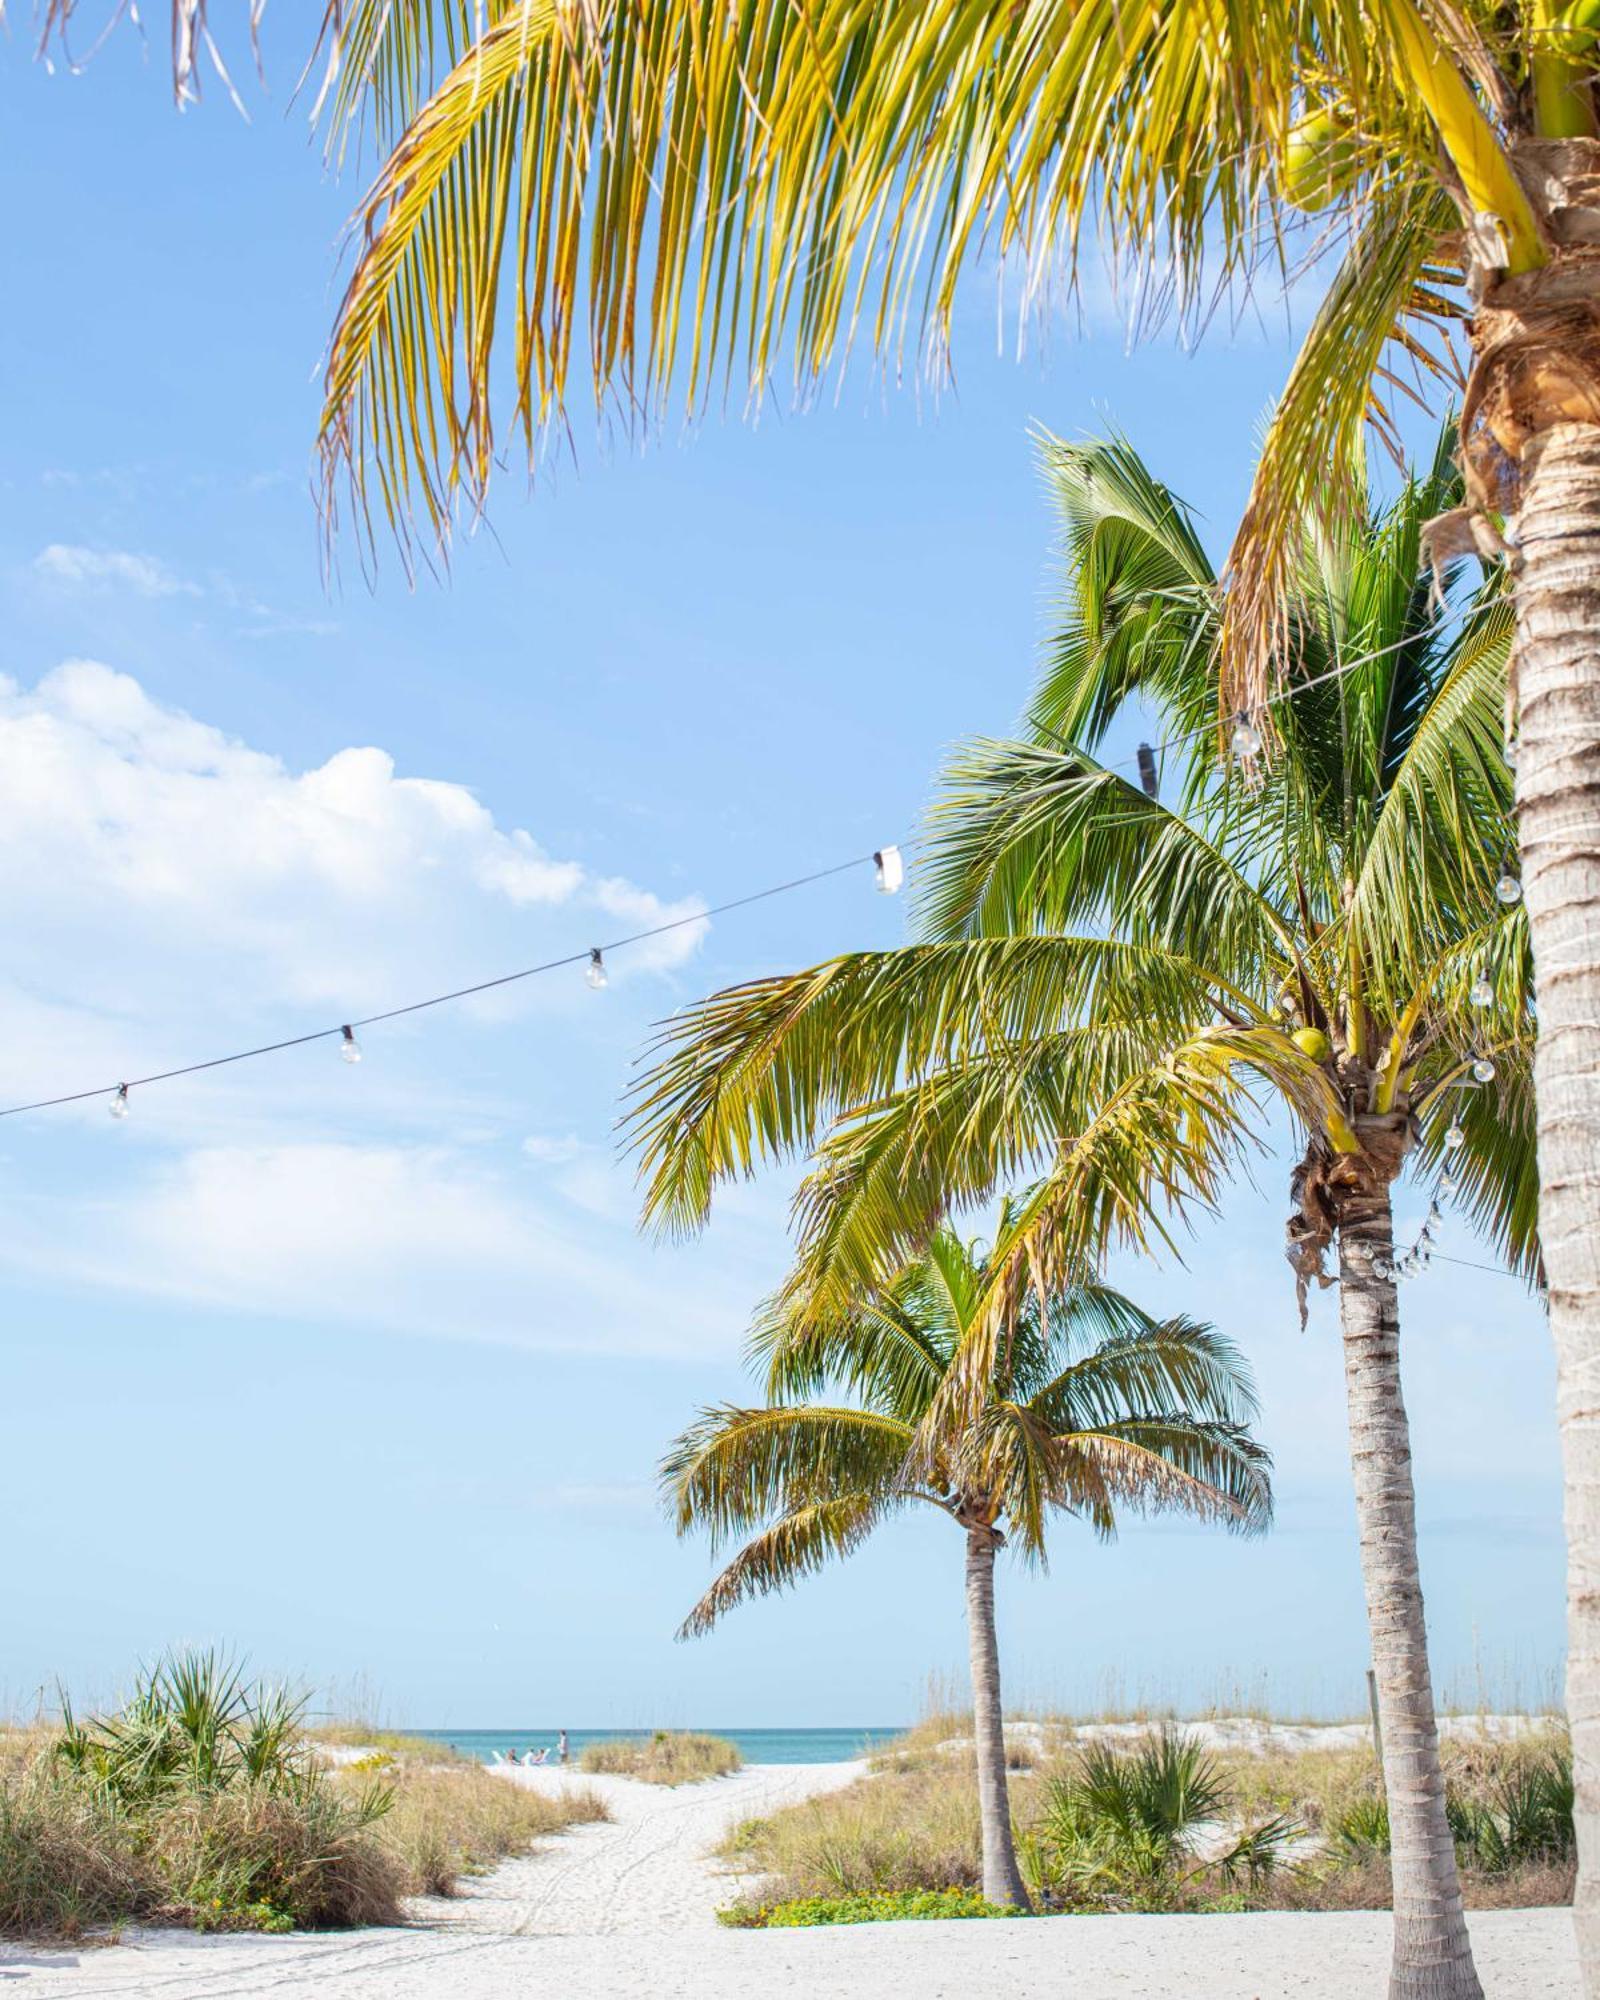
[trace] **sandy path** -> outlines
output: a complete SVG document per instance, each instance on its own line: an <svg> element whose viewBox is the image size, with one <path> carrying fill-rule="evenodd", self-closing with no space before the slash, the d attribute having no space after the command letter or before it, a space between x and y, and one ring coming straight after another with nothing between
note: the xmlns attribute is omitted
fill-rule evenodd
<svg viewBox="0 0 1600 2000"><path fill-rule="evenodd" d="M616 1814L612 1823L578 1828L527 1860L507 1864L454 1900L419 1903L415 1928L316 1937L195 1939L190 1933L144 1933L113 1949L70 1952L0 1947L0 1993L130 2000L258 2000L327 1994L341 2000L723 2000L1061 2000L1326 2000L1382 1994L1390 1920L1367 1914L1064 1918L1045 1922L931 1923L758 1933L722 1931L711 1913L738 1888L706 1858L728 1825L847 1781L860 1766L755 1766L731 1778L671 1792L621 1779L594 1780ZM1567 1911L1486 1912L1471 1919L1487 2000L1568 2000L1577 1990L1576 1958ZM513 1781L555 1790L565 1781L556 1771L526 1771Z"/></svg>

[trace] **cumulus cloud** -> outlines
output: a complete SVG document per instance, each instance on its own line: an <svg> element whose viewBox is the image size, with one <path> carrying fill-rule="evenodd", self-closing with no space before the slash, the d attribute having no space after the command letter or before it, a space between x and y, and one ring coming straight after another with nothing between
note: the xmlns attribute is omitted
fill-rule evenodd
<svg viewBox="0 0 1600 2000"><path fill-rule="evenodd" d="M50 543L34 559L34 571L55 583L70 588L123 588L148 598L201 594L198 586L177 576L168 566L150 555L114 549L96 549L78 544Z"/></svg>
<svg viewBox="0 0 1600 2000"><path fill-rule="evenodd" d="M0 1260L40 1277L183 1301L200 1308L540 1346L676 1353L730 1343L758 1286L752 1278L719 1303L702 1266L676 1298L662 1289L659 1262L635 1234L632 1172L616 1164L606 1138L627 1064L661 999L652 979L685 966L705 928L698 899L665 899L643 885L551 852L526 828L504 825L460 782L403 772L385 749L356 744L301 770L151 696L135 679L92 661L69 661L31 688L0 680L0 1105L96 1088L374 1013L680 918L682 927L615 957L610 991L598 1002L578 975L531 980L363 1034L369 1060L351 1072L324 1046L134 1092L134 1117L112 1129L102 1102L0 1127L0 1193L14 1224L0 1239ZM573 1136L522 1145L530 1114Z"/></svg>
<svg viewBox="0 0 1600 2000"><path fill-rule="evenodd" d="M142 1030L130 1062L153 1054L148 1025L157 1018L193 1021L203 995L216 1015L242 1021L295 1009L288 1033L313 1009L355 1016L510 970L615 932L694 916L696 900L670 900L549 853L525 828L503 827L465 785L401 772L383 748L353 745L302 771L152 698L133 678L92 661L61 665L30 690L0 678L0 922L6 927L12 996L31 1010L94 995L94 1013L123 1016ZM613 977L679 965L693 952L704 927L694 921L617 959ZM528 989L511 988L480 1008L501 1014L529 1003ZM20 1052L0 1046L0 1083Z"/></svg>

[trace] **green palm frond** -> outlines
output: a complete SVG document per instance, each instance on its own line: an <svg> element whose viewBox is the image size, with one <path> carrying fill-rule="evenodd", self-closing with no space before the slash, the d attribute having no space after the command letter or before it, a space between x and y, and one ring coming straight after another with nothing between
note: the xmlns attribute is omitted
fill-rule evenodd
<svg viewBox="0 0 1600 2000"><path fill-rule="evenodd" d="M1071 1439L1071 1448L1092 1475L1088 1490L1109 1493L1124 1512L1181 1511L1246 1534L1262 1533L1271 1521L1270 1455L1240 1427L1228 1423L1195 1421L1185 1416L1176 1419L1154 1416L1106 1426Z"/></svg>
<svg viewBox="0 0 1600 2000"><path fill-rule="evenodd" d="M908 1277L853 1305L842 1322L820 1318L785 1292L765 1303L754 1318L747 1355L762 1375L767 1396L775 1402L795 1402L834 1383L869 1407L911 1423L919 1421L940 1381L960 1329L941 1322L926 1287L915 1287Z"/></svg>
<svg viewBox="0 0 1600 2000"><path fill-rule="evenodd" d="M1028 1405L1053 1432L1084 1431L1111 1422L1121 1413L1154 1414L1180 1407L1203 1418L1243 1424L1254 1418L1258 1409L1251 1370L1233 1341L1209 1325L1181 1317L1150 1323L1132 1332L1114 1334L1099 1342L1090 1353L1074 1360L1029 1396Z"/></svg>
<svg viewBox="0 0 1600 2000"><path fill-rule="evenodd" d="M364 98L383 133L406 128L361 210L361 254L332 341L323 434L327 478L349 475L360 520L374 470L384 510L402 533L414 502L440 527L458 490L479 506L496 448L491 381L529 439L564 416L571 370L586 365L600 400L651 419L676 388L692 414L730 381L757 405L787 366L802 395L865 333L879 353L941 368L962 277L1010 263L1031 308L1100 250L1146 275L1147 313L1193 314L1236 276L1286 270L1301 221L1281 204L1284 153L1306 88L1334 84L1360 138L1360 175L1348 203L1379 243L1405 235L1404 270L1415 274L1409 202L1447 137L1470 209L1501 214L1522 250L1528 206L1456 62L1493 67L1496 49L1452 13L1451 61L1436 63L1435 14L1404 0L1301 0L1266 12L1245 0L1214 4L939 0L913 7L645 0L635 7L508 0L487 7L476 45L440 77L462 0L395 0L401 22L376 33L371 5L355 10L370 49ZM1354 313L1404 341L1419 286L1364 267L1346 282ZM1359 336L1341 344L1347 367L1383 352ZM335 96L336 120L347 122L362 94L346 86ZM495 366L496 333L513 342L509 366ZM1364 407L1370 366L1345 397Z"/></svg>
<svg viewBox="0 0 1600 2000"><path fill-rule="evenodd" d="M793 1586L805 1576L821 1570L829 1561L855 1553L895 1503L879 1493L847 1493L790 1510L750 1539L731 1562L722 1569L686 1617L677 1636L682 1639L705 1635L726 1612L743 1601Z"/></svg>
<svg viewBox="0 0 1600 2000"><path fill-rule="evenodd" d="M948 767L945 792L929 817L930 849L919 907L929 931L938 936L1059 931L1115 920L1128 938L1215 968L1238 967L1241 974L1290 956L1288 921L1212 833L1081 753L981 740L963 749ZM1232 980L1217 980L1218 999L1250 1012L1250 1003Z"/></svg>
<svg viewBox="0 0 1600 2000"><path fill-rule="evenodd" d="M895 1491L911 1434L907 1425L883 1414L853 1408L779 1405L763 1408L724 1407L703 1409L665 1457L660 1471L663 1496L680 1531L694 1524L709 1531L714 1546L765 1521L770 1515L827 1500L841 1486L887 1498Z"/></svg>
<svg viewBox="0 0 1600 2000"><path fill-rule="evenodd" d="M1221 633L1221 685L1225 708L1257 708L1293 655L1286 607L1292 604L1305 524L1309 519L1336 529L1360 513L1365 493L1364 433L1371 419L1399 457L1398 430L1382 387L1387 355L1398 366L1456 383L1460 373L1448 343L1435 329L1461 316L1445 289L1456 274L1439 268L1441 242L1456 225L1455 205L1419 161L1386 175L1373 187L1352 243L1307 333L1263 445L1250 498L1228 560L1226 606Z"/></svg>
<svg viewBox="0 0 1600 2000"><path fill-rule="evenodd" d="M1040 469L1060 521L1064 579L1059 598L1059 624L1049 643L1044 668L1029 707L1029 729L1038 740L1071 742L1093 752L1123 701L1146 691L1169 712L1192 707L1191 726L1208 721L1215 699L1207 671L1218 604L1216 580L1187 510L1150 472L1130 445L1120 438L1067 443L1041 432L1035 438ZM1199 706L1191 703L1197 665L1201 686Z"/></svg>
<svg viewBox="0 0 1600 2000"><path fill-rule="evenodd" d="M851 1106L873 1103L931 1076L966 1078L968 1104L996 1086L1016 1093L1048 1072L1040 1048L1062 1033L1078 1036L1076 1064L1104 1076L1210 1012L1211 983L1198 964L1179 955L1094 935L963 940L835 959L804 973L729 989L681 1012L663 1027L652 1050L654 1064L631 1094L624 1128L640 1156L648 1218L669 1229L690 1229L704 1220L715 1185L815 1145L834 1116ZM1121 1035L1102 1030L1096 1043L1074 1024L1086 1017L1127 1022Z"/></svg>

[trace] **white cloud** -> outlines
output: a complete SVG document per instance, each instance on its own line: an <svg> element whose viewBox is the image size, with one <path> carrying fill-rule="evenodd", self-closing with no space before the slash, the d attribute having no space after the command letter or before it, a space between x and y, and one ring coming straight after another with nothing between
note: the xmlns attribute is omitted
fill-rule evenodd
<svg viewBox="0 0 1600 2000"><path fill-rule="evenodd" d="M76 588L124 588L146 598L201 594L198 586L177 576L168 566L150 555L114 549L96 549L77 544L51 543L38 553L32 565L37 573L60 585Z"/></svg>
<svg viewBox="0 0 1600 2000"><path fill-rule="evenodd" d="M17 1174L6 1204L16 1223L6 1255L37 1274L244 1314L343 1323L546 1350L672 1355L732 1350L744 1325L750 1291L700 1264L692 1284L674 1296L633 1245L631 1223L585 1240L494 1167L448 1146L335 1143L313 1140L262 1145L211 1145L183 1151L110 1200L62 1212L60 1199L37 1197Z"/></svg>
<svg viewBox="0 0 1600 2000"><path fill-rule="evenodd" d="M134 679L89 660L61 665L30 691L0 677L0 920L9 938L8 975L30 1006L81 1002L136 1024L128 1061L150 1069L155 1022L190 1023L215 1009L206 1040L253 1016L291 1033L307 1013L365 1014L579 948L593 937L695 915L697 900L671 901L548 853L526 829L503 828L464 785L402 774L382 748L350 746L304 772L152 699ZM695 922L617 957L614 978L684 963L705 928ZM0 1085L14 1096L37 1053L0 1042ZM502 1017L529 1004L525 987L479 1002L479 1013Z"/></svg>
<svg viewBox="0 0 1600 2000"><path fill-rule="evenodd" d="M0 1192L15 1225L0 1238L0 1260L37 1277L228 1311L540 1347L659 1353L727 1351L767 1276L663 1278L664 1263L636 1235L632 1168L616 1163L606 1137L626 1064L660 996L628 989L641 971L672 972L690 958L705 929L697 899L666 901L639 884L548 852L527 829L505 826L462 784L399 772L386 750L352 745L303 770L154 699L137 681L96 662L71 661L29 689L0 677L0 927L9 943L0 974L0 1105L101 1086L358 1017L583 949L592 940L687 917L684 927L615 957L611 991L597 1000L578 975L532 980L363 1035L369 1060L351 1073L324 1046L135 1092L133 1119L111 1128L102 1103L0 1126ZM571 1136L521 1142L533 1106Z"/></svg>

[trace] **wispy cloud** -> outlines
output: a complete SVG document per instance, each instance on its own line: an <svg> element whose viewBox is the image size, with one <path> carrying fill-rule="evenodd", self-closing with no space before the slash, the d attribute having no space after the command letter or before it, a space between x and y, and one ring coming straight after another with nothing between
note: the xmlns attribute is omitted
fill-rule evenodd
<svg viewBox="0 0 1600 2000"><path fill-rule="evenodd" d="M199 586L180 577L158 559L143 553L114 549L96 549L81 544L51 543L39 552L32 565L36 573L62 586L80 589L126 589L146 598L163 598L181 595L200 596Z"/></svg>

